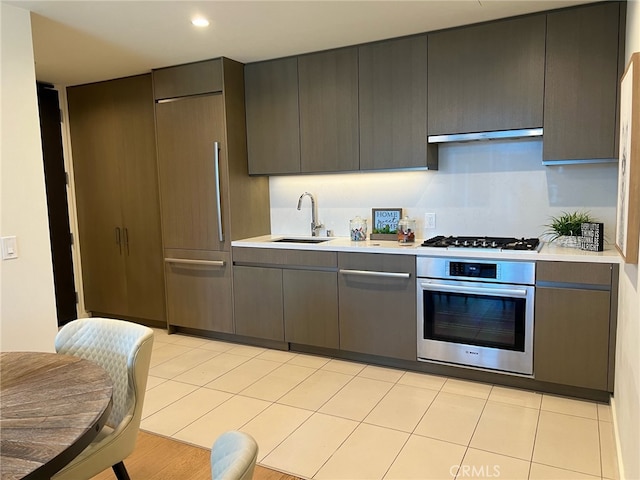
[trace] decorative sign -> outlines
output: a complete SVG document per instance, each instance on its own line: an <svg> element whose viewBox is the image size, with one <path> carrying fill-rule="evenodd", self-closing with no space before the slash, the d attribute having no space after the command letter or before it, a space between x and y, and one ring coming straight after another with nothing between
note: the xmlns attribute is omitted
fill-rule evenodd
<svg viewBox="0 0 640 480"><path fill-rule="evenodd" d="M398 223L402 217L402 208L388 208L384 209L372 209L372 232L370 236L371 240L397 240L397 227Z"/></svg>
<svg viewBox="0 0 640 480"><path fill-rule="evenodd" d="M582 223L581 227L580 249L584 250L593 251L604 251L604 223Z"/></svg>

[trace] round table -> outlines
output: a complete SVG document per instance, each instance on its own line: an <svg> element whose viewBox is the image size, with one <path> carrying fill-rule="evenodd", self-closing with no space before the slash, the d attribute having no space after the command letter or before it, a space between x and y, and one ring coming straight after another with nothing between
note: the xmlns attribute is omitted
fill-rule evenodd
<svg viewBox="0 0 640 480"><path fill-rule="evenodd" d="M103 427L110 413L112 404L112 382L106 371L95 363L74 356L51 353L29 352L0 352L0 474L1 480L49 478L65 466L92 442Z"/></svg>

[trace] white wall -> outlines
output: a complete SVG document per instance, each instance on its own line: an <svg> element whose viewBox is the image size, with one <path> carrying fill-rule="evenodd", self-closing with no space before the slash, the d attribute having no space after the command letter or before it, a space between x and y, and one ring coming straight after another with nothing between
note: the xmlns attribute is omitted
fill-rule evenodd
<svg viewBox="0 0 640 480"><path fill-rule="evenodd" d="M439 146L439 171L388 172L270 177L272 234L310 234L310 202L305 198L301 212L296 210L297 199L305 190L317 195L320 220L338 236L348 236L349 219L357 215L369 219L368 224L371 229L371 208L388 207L402 207L407 214L417 220L419 236L428 237L435 235L470 235L538 237L544 233L550 217L564 211L587 210L605 224L605 237L613 242L615 230L615 214L617 179L616 164L558 166L548 167L542 166L542 141L537 139L448 144ZM436 213L436 229L424 230L424 215L428 212Z"/></svg>
<svg viewBox="0 0 640 480"><path fill-rule="evenodd" d="M1 3L0 7L1 43L1 105L0 212L0 236L16 235L18 240L19 258L0 262L0 351L19 350L52 351L57 325L44 178L31 32L30 15L28 11Z"/></svg>
<svg viewBox="0 0 640 480"><path fill-rule="evenodd" d="M621 478L632 479L640 479L640 288L640 276L638 265L625 264L621 267L620 276L619 305L616 359L616 370L614 400L614 410L620 462ZM627 3L627 17L626 60L627 64L632 52L640 52L640 1L632 0ZM634 135L640 135L640 131L635 131ZM637 90L634 94L640 94Z"/></svg>

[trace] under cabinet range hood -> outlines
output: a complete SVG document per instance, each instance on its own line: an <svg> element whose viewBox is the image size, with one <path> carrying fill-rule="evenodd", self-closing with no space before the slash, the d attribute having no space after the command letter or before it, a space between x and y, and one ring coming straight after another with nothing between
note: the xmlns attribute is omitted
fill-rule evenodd
<svg viewBox="0 0 640 480"><path fill-rule="evenodd" d="M506 130L468 133L433 135L428 136L428 143L442 143L463 142L488 140L511 139L534 137L538 137L543 135L543 128L532 128L528 129Z"/></svg>

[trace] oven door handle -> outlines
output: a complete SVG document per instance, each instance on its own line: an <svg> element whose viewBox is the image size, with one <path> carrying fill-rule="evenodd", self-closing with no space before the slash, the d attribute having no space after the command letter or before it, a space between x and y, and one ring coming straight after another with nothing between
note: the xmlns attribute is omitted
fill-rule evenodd
<svg viewBox="0 0 640 480"><path fill-rule="evenodd" d="M527 290L523 289L499 288L493 288L473 287L452 285L435 283L425 283L421 282L420 284L421 288L426 290L456 293L462 293L477 294L495 296L501 296L518 297L527 298Z"/></svg>

